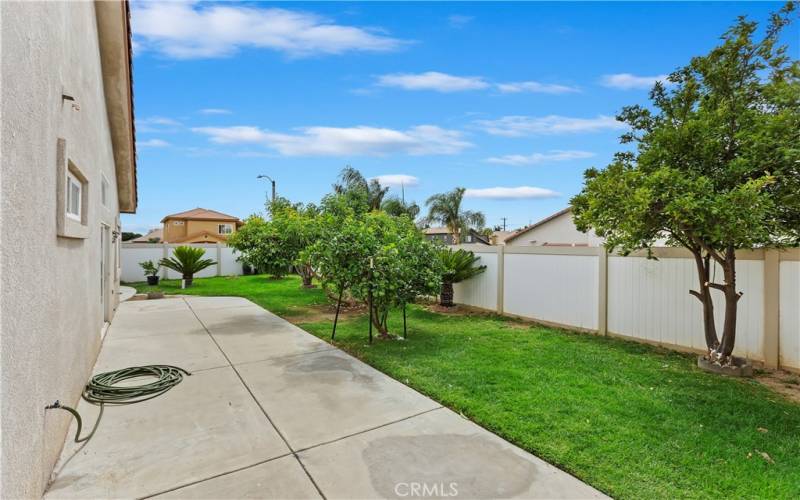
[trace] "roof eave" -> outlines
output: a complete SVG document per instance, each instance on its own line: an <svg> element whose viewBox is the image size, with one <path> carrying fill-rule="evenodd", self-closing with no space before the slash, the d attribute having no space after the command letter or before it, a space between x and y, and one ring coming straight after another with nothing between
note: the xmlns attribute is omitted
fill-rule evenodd
<svg viewBox="0 0 800 500"><path fill-rule="evenodd" d="M138 201L137 188L136 153L133 102L130 15L128 2L124 0L113 2L99 0L94 3L97 22L104 92L115 165L119 210L123 213L135 213Z"/></svg>

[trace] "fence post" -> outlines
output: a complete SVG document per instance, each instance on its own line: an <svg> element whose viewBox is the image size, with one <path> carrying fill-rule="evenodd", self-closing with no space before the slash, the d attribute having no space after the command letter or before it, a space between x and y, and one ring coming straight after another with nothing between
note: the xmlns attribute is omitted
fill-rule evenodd
<svg viewBox="0 0 800 500"><path fill-rule="evenodd" d="M779 368L779 345L780 287L780 252L775 249L764 249L763 285L764 295L763 353L765 368Z"/></svg>
<svg viewBox="0 0 800 500"><path fill-rule="evenodd" d="M216 259L217 263L216 268L216 275L218 276L222 276L222 245L219 241L216 244Z"/></svg>
<svg viewBox="0 0 800 500"><path fill-rule="evenodd" d="M604 246L600 246L598 256L599 259L598 266L599 271L598 276L598 282L599 286L598 293L598 334L603 336L607 335L608 296L608 252Z"/></svg>
<svg viewBox="0 0 800 500"><path fill-rule="evenodd" d="M168 244L166 243L162 243L162 255L164 259L168 258L169 257L169 253ZM162 279L166 280L168 276L168 270L165 266L162 269Z"/></svg>
<svg viewBox="0 0 800 500"><path fill-rule="evenodd" d="M496 306L498 314L504 314L504 262L505 258L504 245L499 245L497 248L497 295L497 304Z"/></svg>

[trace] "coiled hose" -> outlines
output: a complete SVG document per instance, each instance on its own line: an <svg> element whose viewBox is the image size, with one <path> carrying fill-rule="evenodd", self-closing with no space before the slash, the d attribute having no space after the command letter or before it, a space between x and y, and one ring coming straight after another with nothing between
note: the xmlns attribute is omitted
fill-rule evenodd
<svg viewBox="0 0 800 500"><path fill-rule="evenodd" d="M76 419L77 427L75 438L76 443L87 441L93 436L102 417L105 405L126 405L142 402L156 397L168 391L182 381L184 374L190 377L191 373L184 369L169 365L149 365L145 366L131 367L103 373L93 376L83 391L82 398L88 402L100 406L100 412L92 430L87 436L79 438L82 428L82 420L80 414L73 408L62 405L57 400L53 405L49 405L44 409L61 409L70 412ZM124 381L141 377L154 377L155 381L141 385L116 385Z"/></svg>

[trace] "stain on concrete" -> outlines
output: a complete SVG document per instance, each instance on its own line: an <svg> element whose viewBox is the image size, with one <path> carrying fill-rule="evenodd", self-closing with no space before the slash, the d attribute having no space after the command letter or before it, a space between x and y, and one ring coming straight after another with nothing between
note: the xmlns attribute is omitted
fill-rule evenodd
<svg viewBox="0 0 800 500"><path fill-rule="evenodd" d="M335 385L341 384L344 378L349 378L349 382L354 382L369 387L376 383L375 377L360 372L352 359L338 355L329 354L314 356L302 356L295 359L283 359L283 369L285 373L293 375L306 375L313 376L317 382Z"/></svg>
<svg viewBox="0 0 800 500"><path fill-rule="evenodd" d="M497 441L482 435L441 434L437 435L403 436L390 436L372 440L361 454L368 468L372 487L384 498L405 498L423 496L437 498L451 497L468 498L509 498L522 495L528 492L537 474L537 467ZM427 486L427 492L420 485L415 496L411 490L414 484Z"/></svg>

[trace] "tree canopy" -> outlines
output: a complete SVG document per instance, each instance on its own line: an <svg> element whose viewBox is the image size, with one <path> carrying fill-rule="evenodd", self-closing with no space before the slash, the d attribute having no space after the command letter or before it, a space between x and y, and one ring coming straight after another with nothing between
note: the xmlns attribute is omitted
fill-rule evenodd
<svg viewBox="0 0 800 500"><path fill-rule="evenodd" d="M572 199L574 220L580 230L593 229L606 240L607 247L625 252L652 246L658 239L666 237L670 244L686 247L695 256L701 289L691 292L703 302L706 339L712 358L728 363L735 343L736 303L741 295L735 284L735 249L797 245L800 240L800 64L787 55L786 47L779 44L781 31L789 23L796 7L791 3L772 16L761 40L756 40L757 24L742 17L722 37L722 43L703 56L694 57L689 64L671 73L665 82L657 82L650 93L651 107L637 105L625 107L617 118L631 127L620 141L635 148L615 154L614 161L603 170L591 169L586 172L583 191ZM721 342L716 336L711 288L723 292L727 308ZM723 268L724 283L710 282L710 270L715 262Z"/></svg>
<svg viewBox="0 0 800 500"><path fill-rule="evenodd" d="M477 230L482 229L485 224L485 218L482 212L463 210L461 206L466 189L462 187L458 187L449 192L436 194L427 199L426 204L429 209L427 220L438 223L446 227L457 243L463 242L471 227Z"/></svg>

